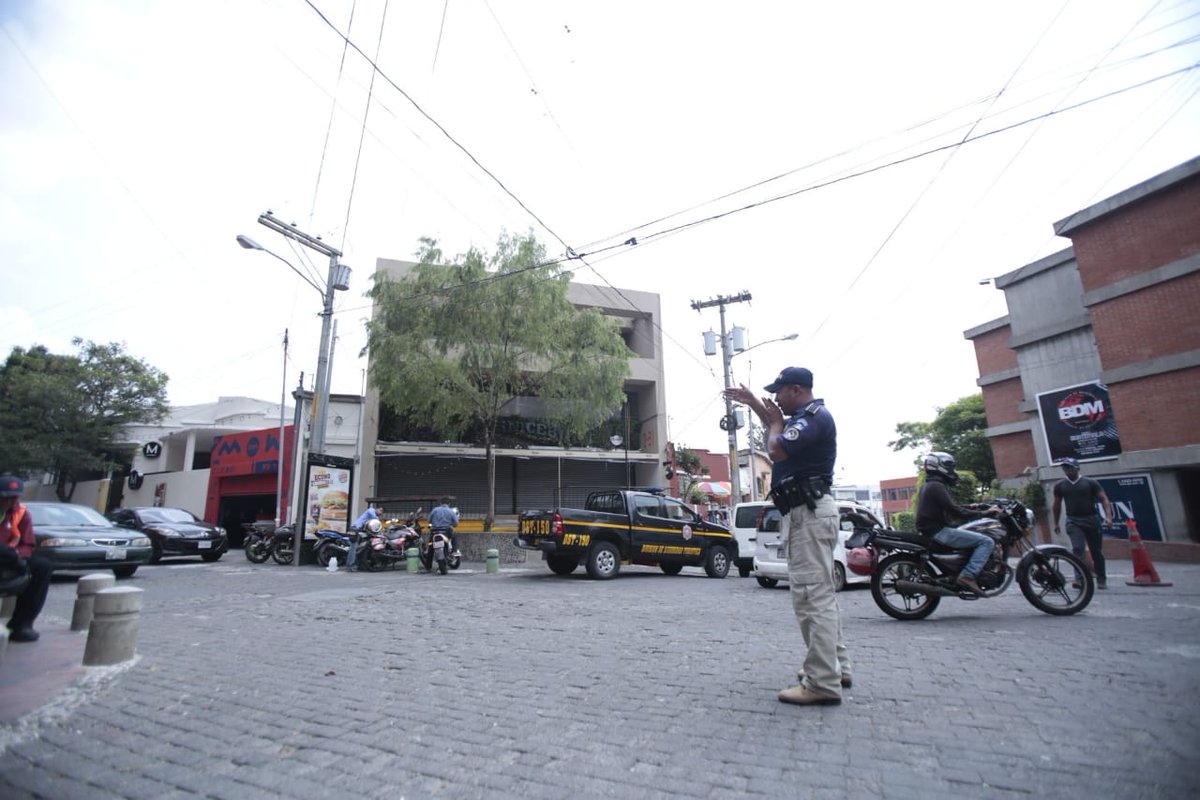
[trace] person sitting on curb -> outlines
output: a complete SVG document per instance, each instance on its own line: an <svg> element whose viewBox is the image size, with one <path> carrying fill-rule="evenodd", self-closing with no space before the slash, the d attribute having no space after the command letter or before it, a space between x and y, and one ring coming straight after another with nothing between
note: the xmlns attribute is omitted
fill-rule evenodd
<svg viewBox="0 0 1200 800"><path fill-rule="evenodd" d="M36 543L32 518L20 501L23 491L23 481L15 476L0 476L0 508L2 515L0 522L0 564L8 564L29 570L30 580L26 587L17 597L13 614L7 625L10 632L9 640L15 642L34 642L40 637L33 625L44 605L48 592L52 568L50 560L35 553Z"/></svg>
<svg viewBox="0 0 1200 800"><path fill-rule="evenodd" d="M442 497L436 507L431 510L428 521L431 531L441 529L447 531L451 541L452 557L461 557L455 527L460 523L458 512L449 505L450 501L449 497Z"/></svg>

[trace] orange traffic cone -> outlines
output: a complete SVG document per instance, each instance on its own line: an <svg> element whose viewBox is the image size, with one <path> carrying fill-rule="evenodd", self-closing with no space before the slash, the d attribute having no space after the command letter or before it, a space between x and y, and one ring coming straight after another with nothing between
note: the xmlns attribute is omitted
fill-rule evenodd
<svg viewBox="0 0 1200 800"><path fill-rule="evenodd" d="M1130 552L1134 568L1134 581L1127 581L1127 585L1136 586L1172 586L1172 582L1165 582L1161 580L1152 562L1138 531L1134 520L1130 519L1127 523Z"/></svg>

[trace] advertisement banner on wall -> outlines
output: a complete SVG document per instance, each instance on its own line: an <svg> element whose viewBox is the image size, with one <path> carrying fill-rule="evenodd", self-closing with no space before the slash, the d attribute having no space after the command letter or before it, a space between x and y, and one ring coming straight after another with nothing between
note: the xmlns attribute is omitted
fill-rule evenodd
<svg viewBox="0 0 1200 800"><path fill-rule="evenodd" d="M1090 382L1037 394L1039 414L1050 462L1055 463L1069 456L1083 462L1116 458L1121 452L1120 441L1107 387L1099 382Z"/></svg>
<svg viewBox="0 0 1200 800"><path fill-rule="evenodd" d="M344 533L348 530L351 497L353 493L353 459L319 454L310 454L307 461L304 487L305 495L303 523L306 530L331 530Z"/></svg>
<svg viewBox="0 0 1200 800"><path fill-rule="evenodd" d="M1133 520L1142 539L1149 541L1163 541L1162 527L1152 483L1149 474L1132 474L1096 478L1108 497L1113 509L1113 528L1106 530L1104 534L1127 539L1127 521Z"/></svg>

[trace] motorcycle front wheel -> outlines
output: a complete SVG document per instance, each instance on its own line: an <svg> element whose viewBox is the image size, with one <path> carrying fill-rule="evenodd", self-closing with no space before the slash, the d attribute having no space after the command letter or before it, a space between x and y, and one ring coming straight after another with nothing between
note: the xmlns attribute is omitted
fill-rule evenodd
<svg viewBox="0 0 1200 800"><path fill-rule="evenodd" d="M320 544L317 548L315 554L317 561L321 567L327 567L332 557L337 557L340 564L344 563L345 557L336 546L327 541Z"/></svg>
<svg viewBox="0 0 1200 800"><path fill-rule="evenodd" d="M1016 579L1026 599L1037 609L1051 615L1063 616L1077 613L1089 605L1094 593L1094 582L1091 572L1083 561L1069 551L1036 551L1019 565Z"/></svg>
<svg viewBox="0 0 1200 800"><path fill-rule="evenodd" d="M277 563L281 565L287 565L291 564L294 558L294 544L291 536L275 538L271 546L271 558Z"/></svg>
<svg viewBox="0 0 1200 800"><path fill-rule="evenodd" d="M253 563L263 563L270 557L271 551L269 543L260 537L252 536L247 538L244 548L245 555L248 560Z"/></svg>
<svg viewBox="0 0 1200 800"><path fill-rule="evenodd" d="M384 557L371 547L367 547L358 554L356 558L356 565L361 566L364 570L374 572L383 570L387 565Z"/></svg>
<svg viewBox="0 0 1200 800"><path fill-rule="evenodd" d="M891 617L901 620L918 620L929 616L940 604L940 595L904 593L896 589L895 584L897 580L933 583L933 576L920 559L905 553L900 553L882 560L871 578L871 594L878 607Z"/></svg>

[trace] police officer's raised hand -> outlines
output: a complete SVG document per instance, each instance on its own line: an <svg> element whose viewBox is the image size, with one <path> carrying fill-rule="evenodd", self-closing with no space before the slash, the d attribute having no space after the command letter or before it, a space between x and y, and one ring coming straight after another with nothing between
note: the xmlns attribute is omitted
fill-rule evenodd
<svg viewBox="0 0 1200 800"><path fill-rule="evenodd" d="M724 397L735 402L745 404L754 408L757 399L753 392L743 385L735 387L729 387L723 390Z"/></svg>
<svg viewBox="0 0 1200 800"><path fill-rule="evenodd" d="M773 424L782 424L784 418L782 412L771 398L767 397L759 398L743 384L736 387L730 387L723 390L723 395L730 400L747 405L759 416L765 426L769 427Z"/></svg>

